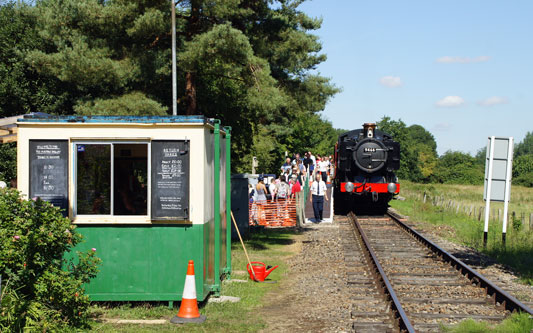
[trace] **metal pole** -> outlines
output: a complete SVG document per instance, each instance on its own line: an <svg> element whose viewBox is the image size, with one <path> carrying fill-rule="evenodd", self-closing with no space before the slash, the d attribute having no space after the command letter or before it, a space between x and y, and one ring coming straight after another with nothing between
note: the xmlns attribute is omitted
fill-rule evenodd
<svg viewBox="0 0 533 333"><path fill-rule="evenodd" d="M173 115L176 116L177 114L177 85L176 62L176 34L175 11L175 4L174 0L171 0L171 4L172 32L172 103Z"/></svg>
<svg viewBox="0 0 533 333"><path fill-rule="evenodd" d="M229 280L232 268L231 259L231 230L232 230L230 214L231 210L231 127L227 125L224 129L226 133L226 257L226 267L227 265L226 273Z"/></svg>
<svg viewBox="0 0 533 333"><path fill-rule="evenodd" d="M214 255L214 286L213 290L217 297L220 293L221 287L220 271L221 233L220 226L221 222L220 209L220 147L220 120L214 118L214 191L214 248L215 246Z"/></svg>
<svg viewBox="0 0 533 333"><path fill-rule="evenodd" d="M485 215L484 230L483 243L484 247L486 247L488 235L488 229L490 213L490 207L492 178L494 150L494 145L495 137L493 136L489 138L488 150L489 148L489 162L487 174L487 191L486 196Z"/></svg>
<svg viewBox="0 0 533 333"><path fill-rule="evenodd" d="M503 223L502 236L502 242L505 247L506 240L506 235L508 215L508 207L510 199L510 186L512 173L512 169L513 149L514 148L513 143L514 140L513 137L510 137L508 143L507 169L505 188L504 203Z"/></svg>

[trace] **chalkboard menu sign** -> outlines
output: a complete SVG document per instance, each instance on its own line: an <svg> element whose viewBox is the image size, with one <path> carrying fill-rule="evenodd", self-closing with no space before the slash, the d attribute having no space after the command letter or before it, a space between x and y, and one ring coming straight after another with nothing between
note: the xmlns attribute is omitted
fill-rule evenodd
<svg viewBox="0 0 533 333"><path fill-rule="evenodd" d="M154 220L187 220L189 215L189 142L185 140L175 141L171 141L153 140L151 144L151 218Z"/></svg>
<svg viewBox="0 0 533 333"><path fill-rule="evenodd" d="M29 140L30 174L30 189L29 193L31 198L37 197L49 202L56 207L60 207L65 217L68 213L68 140Z"/></svg>

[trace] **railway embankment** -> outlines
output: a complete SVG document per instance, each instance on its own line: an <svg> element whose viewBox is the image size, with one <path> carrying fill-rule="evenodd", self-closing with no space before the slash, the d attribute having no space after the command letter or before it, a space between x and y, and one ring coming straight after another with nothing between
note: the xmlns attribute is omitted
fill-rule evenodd
<svg viewBox="0 0 533 333"><path fill-rule="evenodd" d="M533 286L533 229L529 219L530 214L525 212L533 212L533 193L531 189L519 187L513 188L513 194L509 212L509 216L506 235L506 244L502 243L502 230L501 211L495 203L490 215L488 239L487 247L483 246L483 234L484 218L479 219L480 211L483 216L482 186L421 184L405 183L402 194L406 199L402 201L392 200L391 206L403 213L410 216L410 222L429 234L463 247L460 253L470 253L471 258L465 258L481 269L493 268L500 264L501 269L512 274L511 280L517 280L525 285Z"/></svg>

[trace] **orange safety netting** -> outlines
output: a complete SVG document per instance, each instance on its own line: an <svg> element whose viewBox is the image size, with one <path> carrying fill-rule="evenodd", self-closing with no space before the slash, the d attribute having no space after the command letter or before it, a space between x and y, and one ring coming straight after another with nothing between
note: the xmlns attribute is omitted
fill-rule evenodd
<svg viewBox="0 0 533 333"><path fill-rule="evenodd" d="M276 202L268 201L261 203L254 202L249 204L249 225L257 225L269 227L276 226L286 226L291 227L296 226L297 222L296 205L296 200L281 200Z"/></svg>

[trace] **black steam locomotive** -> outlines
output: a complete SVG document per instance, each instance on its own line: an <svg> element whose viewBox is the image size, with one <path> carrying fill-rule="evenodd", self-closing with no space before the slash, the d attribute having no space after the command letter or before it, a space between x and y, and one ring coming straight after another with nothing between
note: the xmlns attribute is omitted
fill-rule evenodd
<svg viewBox="0 0 533 333"><path fill-rule="evenodd" d="M335 148L335 160L336 172L334 180L334 209L336 214L344 214L350 210L369 211L383 211L387 209L388 203L394 195L399 193L400 185L394 172L400 168L400 144L394 141L390 135L377 129L375 123L365 123L362 129L353 130L340 135Z"/></svg>

